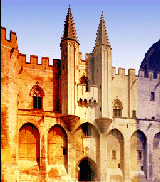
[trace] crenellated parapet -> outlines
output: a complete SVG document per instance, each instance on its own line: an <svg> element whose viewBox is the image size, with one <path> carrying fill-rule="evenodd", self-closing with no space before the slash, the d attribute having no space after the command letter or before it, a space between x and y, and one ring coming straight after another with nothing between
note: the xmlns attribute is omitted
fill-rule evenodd
<svg viewBox="0 0 160 182"><path fill-rule="evenodd" d="M16 50L17 57L17 61L18 65L21 69L20 73L23 69L24 68L36 69L43 70L53 70L53 65L49 65L49 58L47 57L43 57L41 58L41 62L39 65L38 60L38 56L32 55L30 57L30 62L27 62L25 54L19 53L18 49L17 38L16 33L11 31L10 32L10 38L11 39L7 40L6 35L6 29L5 27L1 27L1 44L2 48L1 50L4 54L9 55L10 59L15 50Z"/></svg>
<svg viewBox="0 0 160 182"><path fill-rule="evenodd" d="M123 109L122 113L122 117L132 117L136 111L136 106L137 84L137 79L136 70L134 69L128 69L128 74L125 74L125 69L120 67L118 68L118 72L116 75L116 68L114 67L112 67L112 90L114 90L114 92L112 92L112 104L115 99L116 99L120 100L124 106Z"/></svg>
<svg viewBox="0 0 160 182"><path fill-rule="evenodd" d="M25 68L35 69L44 70L53 70L53 65L49 65L49 57L41 57L41 64L38 63L38 56L34 55L30 55L30 62L27 62L26 59L26 55L24 54L19 53L18 58L19 65L23 70L23 66Z"/></svg>
<svg viewBox="0 0 160 182"><path fill-rule="evenodd" d="M157 76L158 77L154 77L154 71L150 70L149 70L147 74L148 75L146 78L146 75L145 70L141 69L140 68L138 76L140 80L148 81L152 82L151 81L159 82L160 80L160 74L158 71Z"/></svg>
<svg viewBox="0 0 160 182"><path fill-rule="evenodd" d="M5 27L1 27L1 45L6 47L9 48L18 48L17 41L17 37L15 32L10 31L10 38L11 39L7 40L6 35L6 28Z"/></svg>
<svg viewBox="0 0 160 182"><path fill-rule="evenodd" d="M135 77L136 75L135 69L128 69L128 75L125 74L125 68L119 67L118 68L118 74L116 74L116 67L112 67L112 81L116 75L117 76L118 76L122 78L125 76L128 77L132 77L130 76Z"/></svg>

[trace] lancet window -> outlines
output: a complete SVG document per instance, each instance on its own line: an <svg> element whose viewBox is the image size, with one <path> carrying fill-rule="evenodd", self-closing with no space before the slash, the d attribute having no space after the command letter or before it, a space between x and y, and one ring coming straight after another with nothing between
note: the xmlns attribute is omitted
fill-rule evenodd
<svg viewBox="0 0 160 182"><path fill-rule="evenodd" d="M43 109L43 102L44 92L42 88L37 84L38 85L33 86L30 92L30 96L34 97L33 98L33 109Z"/></svg>

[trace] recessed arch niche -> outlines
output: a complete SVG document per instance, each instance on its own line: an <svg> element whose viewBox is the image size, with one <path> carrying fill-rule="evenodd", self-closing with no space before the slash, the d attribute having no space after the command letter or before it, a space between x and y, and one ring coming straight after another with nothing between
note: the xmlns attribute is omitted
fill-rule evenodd
<svg viewBox="0 0 160 182"><path fill-rule="evenodd" d="M64 129L59 125L54 125L48 132L48 164L60 165L64 165L67 171L68 156L67 135Z"/></svg>
<svg viewBox="0 0 160 182"><path fill-rule="evenodd" d="M34 125L30 123L25 123L19 130L19 160L21 160L36 161L39 165L40 161L40 137L38 129Z"/></svg>
<svg viewBox="0 0 160 182"><path fill-rule="evenodd" d="M144 171L144 175L146 178L147 172L147 139L145 135L142 131L138 130L134 132L131 137L130 144L130 152L131 166L131 170L134 171Z"/></svg>
<svg viewBox="0 0 160 182"><path fill-rule="evenodd" d="M115 168L119 169L118 168L122 170L123 172L124 168L124 138L122 134L119 130L115 129L112 129L109 133L107 137L107 168L112 168L117 169Z"/></svg>

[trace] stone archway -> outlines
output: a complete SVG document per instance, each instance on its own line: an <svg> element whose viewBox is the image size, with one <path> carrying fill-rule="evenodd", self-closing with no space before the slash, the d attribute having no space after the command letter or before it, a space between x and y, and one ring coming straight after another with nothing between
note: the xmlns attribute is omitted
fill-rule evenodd
<svg viewBox="0 0 160 182"><path fill-rule="evenodd" d="M30 181L32 178L32 181L39 181L40 179L40 139L40 135L38 130L36 126L30 123L25 123L19 130L19 148L18 146L19 152L19 159L18 163L19 173L19 177L20 181Z"/></svg>
<svg viewBox="0 0 160 182"><path fill-rule="evenodd" d="M19 158L20 160L35 161L39 164L40 160L40 138L38 129L32 124L30 123L26 123L20 128L19 133Z"/></svg>
<svg viewBox="0 0 160 182"><path fill-rule="evenodd" d="M97 172L96 167L96 165L94 161L87 157L83 159L82 159L79 164L78 167L79 165L78 177L78 181L95 181L96 179Z"/></svg>
<svg viewBox="0 0 160 182"><path fill-rule="evenodd" d="M48 164L60 165L64 165L67 171L68 155L67 139L67 135L64 129L59 125L54 125L48 132Z"/></svg>
<svg viewBox="0 0 160 182"><path fill-rule="evenodd" d="M147 174L147 139L145 135L142 131L138 130L134 132L131 137L130 142L131 143L130 150L131 167L131 170L134 171L141 171L141 174L143 171L143 174L146 178Z"/></svg>
<svg viewBox="0 0 160 182"><path fill-rule="evenodd" d="M121 169L122 172L124 169L124 138L121 132L117 129L112 129L109 133L107 137L107 168Z"/></svg>

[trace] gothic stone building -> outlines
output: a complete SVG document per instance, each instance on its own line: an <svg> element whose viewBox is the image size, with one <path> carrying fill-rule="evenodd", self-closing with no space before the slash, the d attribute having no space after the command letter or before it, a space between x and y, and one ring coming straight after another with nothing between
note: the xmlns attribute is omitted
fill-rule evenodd
<svg viewBox="0 0 160 182"><path fill-rule="evenodd" d="M30 62L26 62L26 55L19 53L17 42L16 32L10 32L10 40L6 40L6 29L2 27L1 32L1 116L2 123L1 128L1 150L2 154L1 171L1 180L9 182L33 181L44 181L48 182L55 181L101 181L105 182L114 181L123 181L127 182L134 181L160 181L159 159L160 147L160 88L159 84L160 74L158 74L157 79L153 78L153 73L150 71L151 77L146 78L143 71L141 70L138 77L133 69L128 69L128 75L125 75L125 71L122 67L118 69L118 74L116 74L116 68L112 67L112 49L107 34L104 18L102 13L99 25L94 49L91 54L86 54L85 60L82 60L82 55L79 51L79 44L70 8L69 6L65 23L63 36L61 39L61 60L53 60L53 65L49 65L49 58L43 56L39 65L37 56L30 56Z"/></svg>

